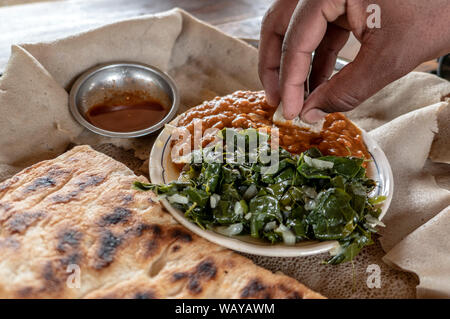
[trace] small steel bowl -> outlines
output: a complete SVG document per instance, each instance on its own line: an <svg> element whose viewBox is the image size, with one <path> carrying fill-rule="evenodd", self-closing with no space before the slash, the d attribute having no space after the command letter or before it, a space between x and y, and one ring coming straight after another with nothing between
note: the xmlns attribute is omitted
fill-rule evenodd
<svg viewBox="0 0 450 319"><path fill-rule="evenodd" d="M84 72L75 82L72 87L70 92L69 103L70 110L75 119L82 125L93 132L101 135L110 137L129 138L144 136L157 131L173 118L177 111L179 106L179 96L178 91L174 82L168 75L155 67L139 63L117 62L104 64L91 68ZM124 94L131 91L136 92L145 92L145 95L160 102L163 106L169 110L166 116L159 122L147 128L141 130L129 132L117 132L102 129L92 124L87 120L85 115L89 108L123 92Z"/></svg>

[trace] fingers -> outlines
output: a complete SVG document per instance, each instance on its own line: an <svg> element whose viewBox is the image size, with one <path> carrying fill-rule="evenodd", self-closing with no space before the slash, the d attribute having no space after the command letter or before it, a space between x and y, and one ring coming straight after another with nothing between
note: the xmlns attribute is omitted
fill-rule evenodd
<svg viewBox="0 0 450 319"><path fill-rule="evenodd" d="M309 78L310 90L312 91L321 84L329 79L334 69L339 51L343 48L349 37L349 31L341 28L333 24L328 24L326 33L318 48L315 51L311 73Z"/></svg>
<svg viewBox="0 0 450 319"><path fill-rule="evenodd" d="M283 104L283 108L284 116L288 119L293 119L302 111L303 103L305 82L309 73L312 53L320 44L326 32L328 21L333 21L341 15L345 13L345 0L307 0L298 5L294 12L283 42L280 70L280 93Z"/></svg>
<svg viewBox="0 0 450 319"><path fill-rule="evenodd" d="M279 89L279 67L281 56L281 51L282 37L272 32L266 28L266 30L262 29L261 36L259 54L259 76L265 90L266 95L266 99L269 104L274 106L279 104L280 100Z"/></svg>
<svg viewBox="0 0 450 319"><path fill-rule="evenodd" d="M398 64L380 56L379 51L363 46L354 61L345 67L328 81L321 84L314 90L305 103L301 116L303 120L310 123L314 123L321 119L328 113L350 111L388 84L406 74L410 70L403 68L392 68L392 66ZM391 50L384 48L386 51L392 51L392 53L386 53L387 56L395 57L395 50Z"/></svg>
<svg viewBox="0 0 450 319"><path fill-rule="evenodd" d="M287 28L293 12L298 1L296 0L277 0L272 6L265 15L263 19L261 30L259 50L259 63L258 68L259 76L266 93L266 99L269 104L274 106L278 105L280 101L279 86L279 70L280 66L282 42Z"/></svg>

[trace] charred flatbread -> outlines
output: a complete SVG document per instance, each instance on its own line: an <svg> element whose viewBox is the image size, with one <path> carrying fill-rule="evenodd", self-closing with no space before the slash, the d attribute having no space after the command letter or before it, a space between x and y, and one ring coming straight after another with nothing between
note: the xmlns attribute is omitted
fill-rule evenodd
<svg viewBox="0 0 450 319"><path fill-rule="evenodd" d="M162 208L154 194L135 191L131 186L136 179L145 182L145 178L136 176L124 165L86 146L77 147L53 160L37 163L0 184L0 294L0 298L324 298L293 279L281 274L276 274L255 265L249 259L202 239L182 227Z"/></svg>

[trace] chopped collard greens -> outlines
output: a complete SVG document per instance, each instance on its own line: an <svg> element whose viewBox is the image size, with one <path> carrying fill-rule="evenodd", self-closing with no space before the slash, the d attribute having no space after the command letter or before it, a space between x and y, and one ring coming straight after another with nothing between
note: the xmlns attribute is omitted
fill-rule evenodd
<svg viewBox="0 0 450 319"><path fill-rule="evenodd" d="M269 147L269 140L267 136L252 129L238 131L233 129L223 129L219 134L225 144L232 137L238 146L234 152L227 152L227 148L217 145L194 151L203 155L203 161L197 163L192 159L190 164L186 166L178 180L165 185L135 183L136 188L142 190L152 190L161 197L166 199L175 207L185 212L185 216L202 228L211 229L228 236L239 235L247 235L274 243L294 244L306 240L316 240L320 241L337 240L341 245L326 263L337 264L352 260L364 246L372 244L371 234L376 232L374 226L383 224L378 220L381 210L377 205L383 201L382 197L372 198L368 196L377 184L367 177L362 158L350 157L323 156L318 149L312 148L299 155L293 155L281 148L274 150ZM267 171L267 160L263 160L263 153L278 152L278 164L275 169ZM249 152L249 146L256 136L259 142L255 152ZM220 154L225 159L221 162L214 161ZM225 160L231 153L235 162ZM240 157L243 161L235 160Z"/></svg>

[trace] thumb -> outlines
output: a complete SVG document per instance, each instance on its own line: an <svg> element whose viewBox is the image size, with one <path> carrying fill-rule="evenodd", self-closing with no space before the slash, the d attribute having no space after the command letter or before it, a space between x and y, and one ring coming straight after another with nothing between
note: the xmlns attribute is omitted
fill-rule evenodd
<svg viewBox="0 0 450 319"><path fill-rule="evenodd" d="M385 54L381 55L375 50L361 47L360 51L354 61L350 63L334 76L326 82L317 87L310 95L306 101L301 114L303 120L310 123L314 123L320 120L328 113L350 111L356 107L378 91L396 79L407 73L407 69L403 73L404 67L396 67L395 55L391 54L387 55Z"/></svg>

